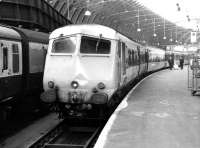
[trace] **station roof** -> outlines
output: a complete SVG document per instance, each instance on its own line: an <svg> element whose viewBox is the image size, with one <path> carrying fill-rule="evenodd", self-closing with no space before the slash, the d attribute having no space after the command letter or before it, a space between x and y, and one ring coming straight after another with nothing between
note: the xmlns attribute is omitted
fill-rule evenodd
<svg viewBox="0 0 200 148"><path fill-rule="evenodd" d="M75 24L99 24L103 25L108 26L124 34L137 42L152 45L161 46L177 44L186 44L190 43L190 37L191 29L186 29L175 24L165 19L159 15L144 6L136 0L45 0L48 2L63 15L70 20ZM88 10L92 13L88 16L84 14ZM170 11L169 9L165 11Z"/></svg>

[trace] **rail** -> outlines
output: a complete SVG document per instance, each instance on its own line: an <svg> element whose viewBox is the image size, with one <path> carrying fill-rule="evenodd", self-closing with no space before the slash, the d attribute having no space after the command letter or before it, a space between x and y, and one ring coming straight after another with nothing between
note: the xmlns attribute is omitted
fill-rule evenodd
<svg viewBox="0 0 200 148"><path fill-rule="evenodd" d="M72 122L68 120L64 120L54 128L48 132L44 135L40 137L38 137L40 138L28 147L30 148L87 148L92 147L93 143L94 145L95 140L99 134L103 126L103 124L97 119L90 119L92 118L88 119L74 121Z"/></svg>

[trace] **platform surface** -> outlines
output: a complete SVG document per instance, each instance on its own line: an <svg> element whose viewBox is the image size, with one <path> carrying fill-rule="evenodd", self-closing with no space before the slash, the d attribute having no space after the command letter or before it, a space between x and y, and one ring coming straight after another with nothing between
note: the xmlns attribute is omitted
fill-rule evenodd
<svg viewBox="0 0 200 148"><path fill-rule="evenodd" d="M101 148L99 147L108 148L200 148L200 96L192 96L190 92L187 87L187 69L185 66L184 70L167 70L161 71L150 76L140 83L135 89L131 91L115 112L111 117L102 132L94 148Z"/></svg>

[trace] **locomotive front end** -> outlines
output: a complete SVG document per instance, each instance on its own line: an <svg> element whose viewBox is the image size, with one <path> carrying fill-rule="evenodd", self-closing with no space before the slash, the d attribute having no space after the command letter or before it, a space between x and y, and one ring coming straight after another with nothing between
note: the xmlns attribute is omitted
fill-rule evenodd
<svg viewBox="0 0 200 148"><path fill-rule="evenodd" d="M45 91L42 95L43 100L47 102L58 102L60 110L77 111L92 110L96 106L102 105L104 106L107 104L110 97L115 90L114 75L114 56L112 56L112 52L111 47L112 41L107 39L102 38L102 35L97 36L93 36L81 34L72 35L68 36L63 36L62 34L57 38L51 39L47 56L46 61L44 76L43 83L44 81L44 89Z"/></svg>

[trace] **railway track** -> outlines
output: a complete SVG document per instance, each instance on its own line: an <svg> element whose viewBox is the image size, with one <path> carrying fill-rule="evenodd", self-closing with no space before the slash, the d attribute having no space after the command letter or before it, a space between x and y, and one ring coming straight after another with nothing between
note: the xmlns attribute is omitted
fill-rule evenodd
<svg viewBox="0 0 200 148"><path fill-rule="evenodd" d="M66 119L46 134L40 137L39 139L29 146L29 148L89 148L93 147L94 144L96 139L100 132L104 124L103 125L101 121L97 119L88 118L90 119L79 119L75 121L74 119Z"/></svg>

